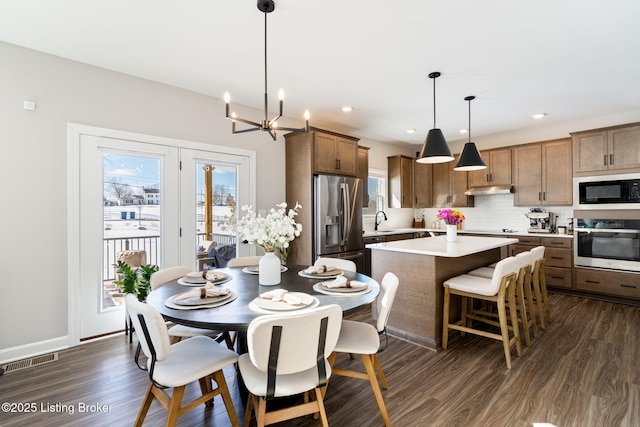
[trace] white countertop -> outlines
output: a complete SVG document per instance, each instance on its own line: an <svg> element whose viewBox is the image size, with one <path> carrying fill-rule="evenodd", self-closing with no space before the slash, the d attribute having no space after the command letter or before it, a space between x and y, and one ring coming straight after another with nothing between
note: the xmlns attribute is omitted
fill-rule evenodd
<svg viewBox="0 0 640 427"><path fill-rule="evenodd" d="M365 247L374 250L379 250L410 253L424 255L446 257L461 257L517 243L518 239L514 238L484 237L458 235L457 242L447 242L446 236L442 236L422 238L370 244Z"/></svg>
<svg viewBox="0 0 640 427"><path fill-rule="evenodd" d="M458 234L483 234L501 236L529 236L542 237L565 238L573 238L573 234L541 233L534 233L525 231L511 230L507 232L504 232L500 230L474 230L470 229L468 230L462 229L464 230L458 230ZM422 232L446 233L446 229L420 228L398 228L400 229L371 231L366 231L363 233L363 237L370 237L385 236L389 235Z"/></svg>

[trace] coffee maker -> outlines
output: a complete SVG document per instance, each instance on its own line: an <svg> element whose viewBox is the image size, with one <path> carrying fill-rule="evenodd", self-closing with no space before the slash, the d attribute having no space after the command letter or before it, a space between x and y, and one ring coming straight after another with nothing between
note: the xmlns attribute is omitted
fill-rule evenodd
<svg viewBox="0 0 640 427"><path fill-rule="evenodd" d="M553 216L550 212L542 210L538 208L531 208L529 212L524 215L530 220L530 225L527 231L531 233L552 233L554 227L553 220Z"/></svg>

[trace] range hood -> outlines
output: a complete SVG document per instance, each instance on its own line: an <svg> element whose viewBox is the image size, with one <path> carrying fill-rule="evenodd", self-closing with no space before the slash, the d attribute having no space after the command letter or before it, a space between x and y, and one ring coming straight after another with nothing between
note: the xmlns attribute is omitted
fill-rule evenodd
<svg viewBox="0 0 640 427"><path fill-rule="evenodd" d="M513 185L496 185L494 186L482 186L469 188L465 193L465 195L475 196L478 195L506 194L513 193Z"/></svg>

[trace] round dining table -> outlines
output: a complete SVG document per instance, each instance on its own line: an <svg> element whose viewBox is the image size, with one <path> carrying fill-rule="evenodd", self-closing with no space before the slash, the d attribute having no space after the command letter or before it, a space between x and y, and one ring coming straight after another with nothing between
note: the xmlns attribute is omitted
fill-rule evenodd
<svg viewBox="0 0 640 427"><path fill-rule="evenodd" d="M309 267L304 265L288 265L286 271L281 273L281 284L273 286L259 286L258 274L248 272L250 268L244 267L221 268L214 270L229 275L230 280L219 285L230 290L237 297L228 303L211 308L187 309L168 308L166 302L175 295L192 290L197 288L178 283L180 280L171 281L153 290L147 297L147 303L158 311L165 319L175 323L198 328L226 331L236 331L238 335L238 350L244 353L246 332L251 321L266 312L249 307L253 300L259 297L262 293L277 289L284 289L290 292L302 292L318 299L318 306L337 304L342 308L344 314L355 312L375 301L380 291L380 286L373 278L360 273L342 272L346 278L366 283L371 290L365 293L359 292L330 295L314 291L314 284L331 278L313 278L303 277L298 273ZM296 310L286 311L293 314Z"/></svg>

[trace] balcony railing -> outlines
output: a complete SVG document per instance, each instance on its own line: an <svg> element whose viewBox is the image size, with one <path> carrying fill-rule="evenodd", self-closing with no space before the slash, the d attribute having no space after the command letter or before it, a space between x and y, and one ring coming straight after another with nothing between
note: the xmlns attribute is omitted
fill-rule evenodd
<svg viewBox="0 0 640 427"><path fill-rule="evenodd" d="M144 250L146 253L147 264L159 265L160 235L156 236L125 237L119 238L107 238L103 239L104 251L103 277L105 281L115 280L115 269L116 259L118 252L126 250ZM210 237L219 245L234 244L236 240L235 235L221 234L215 233ZM197 238L198 246L205 236L205 233L198 233ZM195 246L194 251L198 248Z"/></svg>

